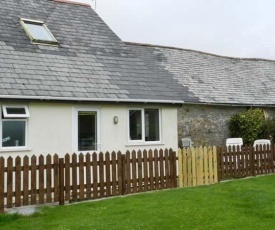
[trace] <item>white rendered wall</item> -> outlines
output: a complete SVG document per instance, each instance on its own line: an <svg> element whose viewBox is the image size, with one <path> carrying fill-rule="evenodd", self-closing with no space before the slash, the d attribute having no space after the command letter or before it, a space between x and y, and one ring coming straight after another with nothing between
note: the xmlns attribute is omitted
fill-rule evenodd
<svg viewBox="0 0 275 230"><path fill-rule="evenodd" d="M79 104L61 103L29 102L31 103L21 103L25 105L28 105L30 114L27 126L27 141L28 145L26 150L14 151L10 151L0 150L0 155L5 157L10 156L38 155L43 154L43 155L56 153L62 155L75 152L77 150L74 144L75 142L75 135L76 131L74 125L77 120L74 114L75 108L88 108L97 109L99 112L99 127L100 131L99 135L100 141L100 149L102 152L111 151L120 151L123 153L128 150L136 150L170 148L177 149L177 107L155 107L139 105L141 106L113 105L101 105L87 104L83 105ZM161 142L157 144L139 143L132 144L128 140L128 108L159 108L161 112ZM118 124L114 124L113 120L114 116L118 116ZM10 103L2 103L5 104L12 104Z"/></svg>

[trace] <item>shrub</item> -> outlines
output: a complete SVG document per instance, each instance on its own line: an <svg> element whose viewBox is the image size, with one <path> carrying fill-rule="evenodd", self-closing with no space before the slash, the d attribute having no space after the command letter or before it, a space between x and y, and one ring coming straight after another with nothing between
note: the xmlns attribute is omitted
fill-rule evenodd
<svg viewBox="0 0 275 230"><path fill-rule="evenodd" d="M269 119L265 121L264 126L264 134L265 138L270 139L274 144L275 138L275 118L271 118L273 119Z"/></svg>
<svg viewBox="0 0 275 230"><path fill-rule="evenodd" d="M260 109L248 109L232 116L230 119L229 123L229 127L232 137L239 137L243 138L244 145L245 144L253 144L254 140L264 138L265 136L264 130L265 124L265 120L263 111Z"/></svg>

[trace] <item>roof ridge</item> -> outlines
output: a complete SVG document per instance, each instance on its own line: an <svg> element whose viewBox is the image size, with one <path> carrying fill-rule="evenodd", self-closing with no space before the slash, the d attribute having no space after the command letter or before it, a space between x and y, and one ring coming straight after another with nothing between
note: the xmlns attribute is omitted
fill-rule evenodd
<svg viewBox="0 0 275 230"><path fill-rule="evenodd" d="M225 58L229 59L238 60L257 61L260 61L275 62L275 60L260 58L248 58L234 57L226 56L210 53L207 52L190 49L175 47L171 46L157 45L145 43L130 42L124 41L125 44L132 45L142 46L149 47L161 48L172 49L176 50L189 51L198 53L205 54L217 57Z"/></svg>
<svg viewBox="0 0 275 230"><path fill-rule="evenodd" d="M91 5L87 3L75 2L77 1L69 0L52 0L52 1L61 3L65 3L69 4L78 5L82 6L91 7Z"/></svg>

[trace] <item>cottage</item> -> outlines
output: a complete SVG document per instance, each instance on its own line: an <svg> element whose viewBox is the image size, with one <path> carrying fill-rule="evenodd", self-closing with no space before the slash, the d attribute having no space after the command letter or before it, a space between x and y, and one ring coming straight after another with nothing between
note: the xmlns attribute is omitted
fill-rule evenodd
<svg viewBox="0 0 275 230"><path fill-rule="evenodd" d="M261 108L265 110L265 114L270 117L275 115L275 61L259 59L236 58L226 57L185 49L152 45L131 43L126 43L128 47L147 63L147 67L155 71L161 76L166 76L175 80L181 85L182 89L180 99L185 103L178 109L178 131L179 139L190 136L195 146L206 145L224 145L226 138L230 137L228 126L228 122L231 116L246 108L255 107Z"/></svg>
<svg viewBox="0 0 275 230"><path fill-rule="evenodd" d="M61 154L77 152L122 151L136 149L177 148L177 106L183 102L181 98L181 85L171 75L163 76L150 69L142 59L137 57L111 30L89 6L72 2L57 0L6 0L0 2L0 105L1 109L0 134L0 156L7 156L11 154L18 155L24 155L56 153Z"/></svg>

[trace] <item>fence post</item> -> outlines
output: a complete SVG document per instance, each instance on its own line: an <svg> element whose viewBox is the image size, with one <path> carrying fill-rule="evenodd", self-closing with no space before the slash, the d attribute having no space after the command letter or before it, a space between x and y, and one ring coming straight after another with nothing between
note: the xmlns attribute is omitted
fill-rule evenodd
<svg viewBox="0 0 275 230"><path fill-rule="evenodd" d="M171 188L176 188L177 186L177 175L176 171L177 173L176 162L176 152L175 152L171 149L169 149L169 153L170 167L170 184Z"/></svg>
<svg viewBox="0 0 275 230"><path fill-rule="evenodd" d="M3 213L4 213L4 159L2 156L0 159L0 214Z"/></svg>
<svg viewBox="0 0 275 230"><path fill-rule="evenodd" d="M64 205L64 158L59 158L59 205Z"/></svg>

